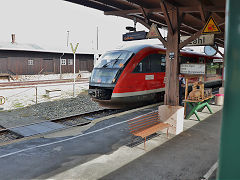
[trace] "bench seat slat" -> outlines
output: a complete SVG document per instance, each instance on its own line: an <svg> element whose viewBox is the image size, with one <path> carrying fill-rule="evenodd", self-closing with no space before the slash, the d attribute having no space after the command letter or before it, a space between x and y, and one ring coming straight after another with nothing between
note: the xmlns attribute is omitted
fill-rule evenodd
<svg viewBox="0 0 240 180"><path fill-rule="evenodd" d="M154 123L152 124L156 123L160 123L160 120L156 118L152 118L150 119L145 120L141 121L138 121L137 123L129 125L130 128L140 126L138 125L143 125L147 123Z"/></svg>
<svg viewBox="0 0 240 180"><path fill-rule="evenodd" d="M153 116L156 117L154 116L158 117L158 112L154 112L154 113L149 114L135 118L128 121L128 124L134 124L136 122L144 120L142 119L147 119Z"/></svg>
<svg viewBox="0 0 240 180"><path fill-rule="evenodd" d="M143 128L147 128L160 123L159 121L154 121L152 122L146 122L137 126L131 127L129 127L130 132L131 131L134 131L139 130Z"/></svg>
<svg viewBox="0 0 240 180"><path fill-rule="evenodd" d="M166 123L160 123L156 125L151 126L153 127L149 127L146 129L140 130L133 133L132 134L136 136L139 136L143 138L148 136L152 134L154 133L152 132L156 132L164 129L170 127L170 124Z"/></svg>

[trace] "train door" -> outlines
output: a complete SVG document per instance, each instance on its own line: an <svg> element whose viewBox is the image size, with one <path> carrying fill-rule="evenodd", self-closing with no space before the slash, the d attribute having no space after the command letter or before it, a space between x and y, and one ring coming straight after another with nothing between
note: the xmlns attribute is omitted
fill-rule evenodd
<svg viewBox="0 0 240 180"><path fill-rule="evenodd" d="M144 58L142 60L136 67L133 72L138 74L135 77L135 81L136 79L137 83L142 90L153 90L165 87L164 86L163 80L164 82L165 67L165 56L164 54L160 54L154 53L156 54L152 54L148 55Z"/></svg>
<svg viewBox="0 0 240 180"><path fill-rule="evenodd" d="M166 85L164 83L165 69L166 63L165 58L165 54L151 54L149 55L150 63L150 69L151 73L153 73L155 77L154 80L154 82L152 82L151 87L154 89L162 88Z"/></svg>

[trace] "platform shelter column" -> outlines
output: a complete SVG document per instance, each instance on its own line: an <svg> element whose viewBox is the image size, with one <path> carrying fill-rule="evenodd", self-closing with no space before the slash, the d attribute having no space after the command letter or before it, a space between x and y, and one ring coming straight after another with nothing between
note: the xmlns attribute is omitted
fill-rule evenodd
<svg viewBox="0 0 240 180"><path fill-rule="evenodd" d="M217 180L236 179L240 179L240 139L239 141L240 133L240 115L239 111L240 97L240 83L239 79L240 73L240 19L240 13L239 9L240 5L240 1L234 0L228 0L226 7L226 20L225 49L225 59L226 73L225 84L224 101L221 136L220 156L218 176Z"/></svg>
<svg viewBox="0 0 240 180"><path fill-rule="evenodd" d="M179 80L178 76L179 62L179 43L180 39L179 26L179 13L177 8L176 7L172 7L168 9L169 14L165 14L165 17L166 21L170 21L168 23L168 29L166 57L166 68L165 83L166 81L165 88L165 99L164 104L168 105L177 106L179 103Z"/></svg>

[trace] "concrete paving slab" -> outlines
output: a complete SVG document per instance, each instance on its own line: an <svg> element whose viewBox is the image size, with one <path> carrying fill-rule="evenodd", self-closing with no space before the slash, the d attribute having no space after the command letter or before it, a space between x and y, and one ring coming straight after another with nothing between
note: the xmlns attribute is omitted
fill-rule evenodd
<svg viewBox="0 0 240 180"><path fill-rule="evenodd" d="M10 129L12 131L25 137L32 136L38 134L47 133L53 131L59 130L64 128L67 126L64 126L64 125L52 122L43 122L41 123L35 124L24 126L14 128Z"/></svg>

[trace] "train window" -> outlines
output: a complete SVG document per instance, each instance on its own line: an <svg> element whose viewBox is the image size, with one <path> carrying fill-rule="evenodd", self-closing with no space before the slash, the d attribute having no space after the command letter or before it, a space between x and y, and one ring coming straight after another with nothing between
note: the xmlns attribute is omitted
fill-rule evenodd
<svg viewBox="0 0 240 180"><path fill-rule="evenodd" d="M181 65L183 63L197 63L198 62L196 57L180 56L180 61Z"/></svg>
<svg viewBox="0 0 240 180"><path fill-rule="evenodd" d="M212 77L218 75L220 75L221 77L222 73L223 67L222 63L213 63L213 60L211 59L206 59L206 76L208 77Z"/></svg>
<svg viewBox="0 0 240 180"><path fill-rule="evenodd" d="M136 73L152 73L161 72L165 72L165 67L166 63L165 59L165 55L161 54L151 54L147 56L135 67L135 68L133 72Z"/></svg>
<svg viewBox="0 0 240 180"><path fill-rule="evenodd" d="M199 63L202 63L203 65L204 61L204 57L199 57Z"/></svg>

